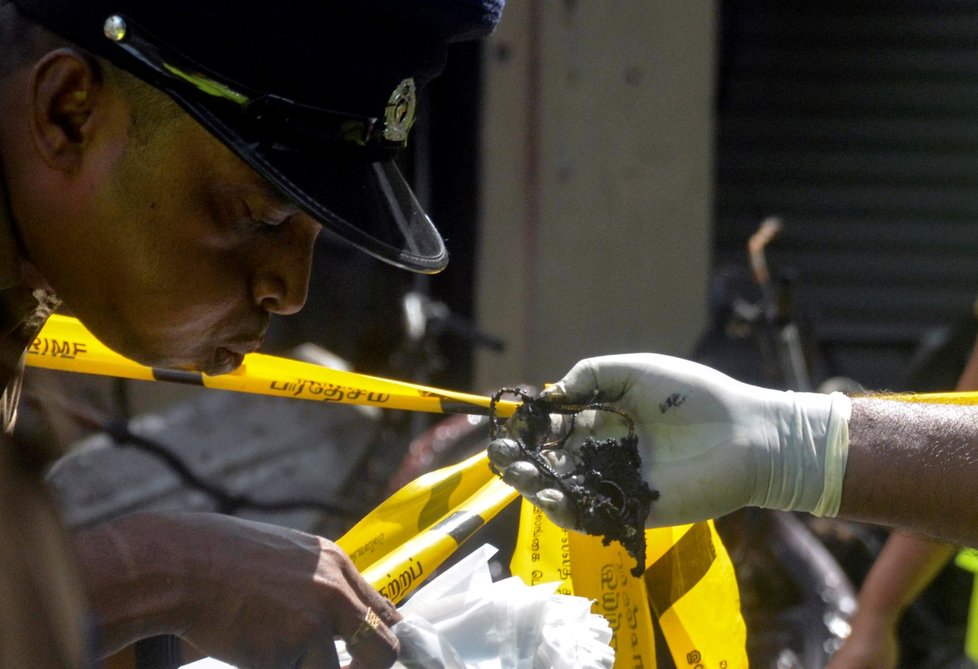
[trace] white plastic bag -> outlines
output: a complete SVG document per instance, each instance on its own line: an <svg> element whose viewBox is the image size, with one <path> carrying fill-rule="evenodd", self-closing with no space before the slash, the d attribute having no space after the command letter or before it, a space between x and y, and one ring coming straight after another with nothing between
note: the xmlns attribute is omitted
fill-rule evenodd
<svg viewBox="0 0 978 669"><path fill-rule="evenodd" d="M493 583L487 562L497 550L485 544L418 591L399 608L405 619L392 628L401 643L401 659L395 666L401 669L611 669L615 655L609 644L612 635L607 620L590 612L591 602L584 598L555 594L557 583L527 586L517 576ZM342 642L337 642L341 663L351 661Z"/></svg>

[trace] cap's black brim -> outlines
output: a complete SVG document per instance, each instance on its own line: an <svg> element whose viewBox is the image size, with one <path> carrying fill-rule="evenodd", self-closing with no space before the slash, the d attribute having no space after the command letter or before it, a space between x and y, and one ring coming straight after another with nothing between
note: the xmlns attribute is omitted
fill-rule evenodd
<svg viewBox="0 0 978 669"><path fill-rule="evenodd" d="M258 138L249 137L244 123L237 124L233 114L216 114L205 104L170 91L171 96L199 122L261 175L329 230L357 248L387 263L415 272L430 274L439 272L447 266L448 256L441 236L416 199L409 186L393 161L373 161L358 157L349 151L311 142L308 147L285 146L261 142Z"/></svg>

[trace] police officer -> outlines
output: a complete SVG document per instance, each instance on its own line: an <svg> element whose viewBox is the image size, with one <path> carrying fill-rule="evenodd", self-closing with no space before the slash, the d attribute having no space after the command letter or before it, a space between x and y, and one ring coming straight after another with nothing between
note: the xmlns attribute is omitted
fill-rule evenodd
<svg viewBox="0 0 978 669"><path fill-rule="evenodd" d="M437 273L448 261L443 241L391 161L409 136L421 88L441 69L449 42L489 33L498 20L503 0L272 2L265 0L85 0L0 0L0 156L3 172L0 212L0 372L4 427L14 424L23 349L61 301L108 346L147 365L188 367L214 374L230 371L261 344L271 315L295 313L304 305L314 240L323 228L375 257L414 272ZM143 514L122 518L68 539L61 532L39 480L44 454L20 443L0 451L0 666L79 667L90 659L91 637L105 653L148 635L178 634L204 652L244 667L336 667L333 637L345 637L358 666L387 667L397 656L398 642L389 629L398 613L363 580L338 548L324 539L275 527L206 514Z"/></svg>

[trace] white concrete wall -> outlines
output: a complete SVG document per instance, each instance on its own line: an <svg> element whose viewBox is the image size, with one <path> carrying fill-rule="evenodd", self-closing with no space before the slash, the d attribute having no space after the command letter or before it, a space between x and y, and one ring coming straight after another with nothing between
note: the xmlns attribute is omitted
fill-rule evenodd
<svg viewBox="0 0 978 669"><path fill-rule="evenodd" d="M477 316L483 328L506 337L510 345L505 355L482 353L477 364L476 388L555 380L577 359L597 354L649 350L681 355L688 352L705 323L707 274L709 265L713 166L716 0L510 0L501 25L487 46L480 247L477 271Z"/></svg>

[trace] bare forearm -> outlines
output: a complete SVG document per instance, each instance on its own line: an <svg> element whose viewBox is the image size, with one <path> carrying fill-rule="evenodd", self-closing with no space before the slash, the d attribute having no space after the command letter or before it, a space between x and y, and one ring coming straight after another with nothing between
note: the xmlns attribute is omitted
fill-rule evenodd
<svg viewBox="0 0 978 669"><path fill-rule="evenodd" d="M973 390L978 389L978 341L976 341L965 367L958 381L956 388L958 390Z"/></svg>
<svg viewBox="0 0 978 669"><path fill-rule="evenodd" d="M333 666L335 636L351 637L371 610L381 618L381 624L352 651L362 667L389 667L397 657L398 641L388 627L400 618L394 606L365 581L339 547L323 538L282 527L215 514L213 513L144 513L123 518L79 535L76 540L92 603L101 619L101 630L106 652L143 637L165 633L178 635L203 653L239 666L297 666L303 657L307 666Z"/></svg>
<svg viewBox="0 0 978 669"><path fill-rule="evenodd" d="M916 404L873 399L853 399L849 429L849 452L842 497L841 517L909 529L950 542L968 545L978 545L978 506L974 503L978 492L978 408L941 405Z"/></svg>
<svg viewBox="0 0 978 669"><path fill-rule="evenodd" d="M95 528L78 532L74 538L90 600L98 617L100 641L106 653L112 652L142 638L159 634L180 632L178 621L185 616L182 587L172 575L180 570L174 568L178 559L179 542L173 542L174 523L165 515L140 514L105 523Z"/></svg>
<svg viewBox="0 0 978 669"><path fill-rule="evenodd" d="M908 605L917 598L946 564L957 549L952 545L903 531L893 533L869 573L861 589L859 597L859 614L878 616L894 625Z"/></svg>

